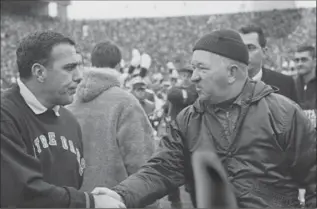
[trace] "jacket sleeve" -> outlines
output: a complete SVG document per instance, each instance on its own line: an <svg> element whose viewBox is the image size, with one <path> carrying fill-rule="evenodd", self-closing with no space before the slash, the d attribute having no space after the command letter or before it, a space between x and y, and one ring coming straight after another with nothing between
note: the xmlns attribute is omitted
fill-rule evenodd
<svg viewBox="0 0 317 209"><path fill-rule="evenodd" d="M128 178L112 189L122 196L127 208L141 208L168 194L168 192L173 190L184 184L184 161L183 144L177 129L171 128L169 135L162 138L156 153L151 158L138 172Z"/></svg>
<svg viewBox="0 0 317 209"><path fill-rule="evenodd" d="M16 126L10 121L1 120L1 207L35 207L42 208L49 207L62 208L71 207L84 208L93 206L94 204L93 196L84 192L80 192L73 188L69 187L59 187L45 182L41 170L41 164L33 152L32 147L31 150L23 140ZM92 204L88 205L90 201Z"/></svg>
<svg viewBox="0 0 317 209"><path fill-rule="evenodd" d="M117 131L117 137L118 143L128 175L130 175L138 171L138 169L148 161L153 154L155 149L155 141L152 127L145 113L140 104L137 100L133 98L123 106L121 115L119 117Z"/></svg>
<svg viewBox="0 0 317 209"><path fill-rule="evenodd" d="M316 130L310 120L306 117L304 112L298 107L293 115L290 128L287 132L287 138L289 142L286 150L291 159L291 172L295 181L298 182L300 188L306 188L306 195L305 199L307 208L308 207L316 208L316 148Z"/></svg>

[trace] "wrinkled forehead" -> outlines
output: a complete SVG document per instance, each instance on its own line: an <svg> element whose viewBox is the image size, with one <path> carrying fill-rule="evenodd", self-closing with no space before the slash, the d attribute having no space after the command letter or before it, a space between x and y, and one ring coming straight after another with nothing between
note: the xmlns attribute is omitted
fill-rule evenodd
<svg viewBox="0 0 317 209"><path fill-rule="evenodd" d="M251 44L255 45L259 45L259 41L258 37L259 38L257 33L253 32L252 33L244 34L240 33L240 35L243 41L246 45Z"/></svg>
<svg viewBox="0 0 317 209"><path fill-rule="evenodd" d="M199 50L195 50L193 53L191 63L193 65L210 65L221 60L221 57L218 55L207 51Z"/></svg>
<svg viewBox="0 0 317 209"><path fill-rule="evenodd" d="M75 46L65 43L64 43L54 46L51 52L51 57L50 57L52 62L58 62L61 64L80 63L82 63L82 58L81 54L78 53L75 47Z"/></svg>

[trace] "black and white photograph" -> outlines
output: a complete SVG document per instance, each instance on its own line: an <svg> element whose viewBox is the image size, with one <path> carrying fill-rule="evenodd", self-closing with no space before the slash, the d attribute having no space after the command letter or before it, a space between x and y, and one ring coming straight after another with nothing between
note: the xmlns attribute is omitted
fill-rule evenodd
<svg viewBox="0 0 317 209"><path fill-rule="evenodd" d="M311 0L301 1L178 1L38 0L1 0L1 129L1 208L147 208L164 209L209 208L213 209L264 208L316 208L317 141L316 136L317 97L316 58L316 1Z"/></svg>

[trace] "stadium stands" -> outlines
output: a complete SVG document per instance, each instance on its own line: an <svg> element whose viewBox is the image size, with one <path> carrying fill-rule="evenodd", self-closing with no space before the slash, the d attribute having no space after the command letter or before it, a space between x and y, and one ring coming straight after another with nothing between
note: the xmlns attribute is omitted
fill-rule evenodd
<svg viewBox="0 0 317 209"><path fill-rule="evenodd" d="M78 43L86 61L89 59L89 54L92 48L97 42L109 39L114 41L121 46L123 53L123 58L128 62L131 58L131 52L133 48L139 49L141 53L146 51L152 58L152 68L159 68L166 65L167 61L174 61L180 57L185 61L189 59L192 47L199 36L215 29L224 28L230 28L237 29L243 25L254 23L260 24L265 30L268 40L269 56L266 64L273 68L279 68L283 62L290 58L290 53L298 44L305 43L309 43L315 45L316 35L316 8L311 9L306 9L288 10L233 14L205 16L195 16L163 18L122 19L116 20L87 20L79 21L75 20L63 21L47 17L26 16L22 16L5 13L1 13L1 78L10 81L11 77L17 77L15 62L15 52L19 39L31 32L38 30L54 30L71 36ZM88 36L84 36L83 32L83 28L88 28Z"/></svg>

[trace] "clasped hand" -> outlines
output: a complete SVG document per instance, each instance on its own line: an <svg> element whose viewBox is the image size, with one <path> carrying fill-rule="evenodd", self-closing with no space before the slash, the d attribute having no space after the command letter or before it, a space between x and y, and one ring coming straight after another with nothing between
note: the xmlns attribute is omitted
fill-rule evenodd
<svg viewBox="0 0 317 209"><path fill-rule="evenodd" d="M96 187L91 193L93 194L95 201L95 208L126 208L125 204L124 204L122 199L120 195L113 191L107 188L103 187Z"/></svg>

